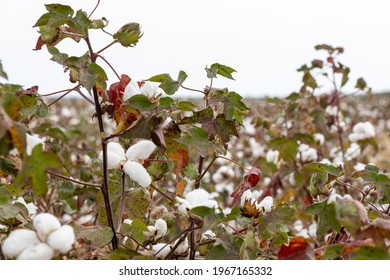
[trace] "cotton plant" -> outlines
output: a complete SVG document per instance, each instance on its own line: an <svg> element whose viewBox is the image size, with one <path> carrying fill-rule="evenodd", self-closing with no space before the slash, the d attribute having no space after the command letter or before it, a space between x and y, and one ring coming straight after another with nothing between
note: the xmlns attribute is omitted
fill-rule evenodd
<svg viewBox="0 0 390 280"><path fill-rule="evenodd" d="M190 213L188 213L191 209L199 206L203 206L214 209L218 208L218 204L216 200L212 199L210 199L210 193L203 189L195 189L195 190L188 192L185 196L185 198L176 197L176 201L175 206L177 207L178 211L184 215L188 215Z"/></svg>
<svg viewBox="0 0 390 280"><path fill-rule="evenodd" d="M122 169L133 181L137 182L140 186L145 188L151 184L152 180L146 169L142 166L141 162L149 157L155 149L156 147L154 143L148 140L142 140L128 148L129 149L125 152L123 148L119 143L115 142L109 142L107 146L107 159L108 169ZM99 156L102 161L103 155L102 151Z"/></svg>
<svg viewBox="0 0 390 280"><path fill-rule="evenodd" d="M15 258L19 260L50 260L57 254L66 254L71 250L75 240L75 234L73 228L68 225L61 225L60 221L54 216L48 213L41 213L36 215L33 221L33 226L34 230L30 229L17 229L11 232L7 238L4 241L2 248L4 255L9 258Z"/></svg>
<svg viewBox="0 0 390 280"><path fill-rule="evenodd" d="M40 144L44 145L44 140L39 137L36 135L31 135L27 133L26 136L26 154L29 156L31 156L32 151L35 147L36 146Z"/></svg>
<svg viewBox="0 0 390 280"><path fill-rule="evenodd" d="M146 95L149 98L153 98L154 96L162 93L162 90L158 87L158 83L147 81L141 83L137 83L135 79L131 79L129 83L126 87L123 96L123 100L125 101L131 97L135 95L142 94Z"/></svg>

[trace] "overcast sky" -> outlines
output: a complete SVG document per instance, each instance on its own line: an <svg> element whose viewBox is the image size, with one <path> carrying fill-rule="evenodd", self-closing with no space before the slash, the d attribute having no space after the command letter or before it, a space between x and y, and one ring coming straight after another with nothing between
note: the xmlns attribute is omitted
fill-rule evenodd
<svg viewBox="0 0 390 280"><path fill-rule="evenodd" d="M238 71L234 76L236 81L218 78L215 85L221 87L226 87L243 95L252 97L286 95L299 89L301 82L301 76L295 69L319 56L314 50L314 45L323 43L344 47L346 52L341 58L342 63L351 67L351 80L363 76L375 92L390 90L390 19L389 15L390 4L389 0L293 0L200 0L194 1L162 0L101 0L101 4L92 18L106 17L110 22L107 30L114 33L126 22L139 22L145 34L136 47L127 49L116 45L102 54L113 64L119 73L125 73L138 80L146 79L156 74L169 73L175 78L180 70L184 70L189 76L185 86L202 89L207 83L204 67L215 62L231 66ZM45 10L44 4L55 3L68 4L76 10L82 9L90 13L97 1L87 0L55 1L33 0L2 0L0 12L0 29L1 33L0 58L9 77L9 82L21 84L26 87L38 85L42 94L70 87L67 74L63 73L61 66L49 60L50 56L45 49L38 51L33 51L39 33L31 27ZM77 44L68 39L56 46L66 53L79 55L87 50L84 43ZM110 42L110 37L93 32L90 39L97 50ZM110 79L109 83L115 82L115 78L107 68ZM353 81L349 89L355 85Z"/></svg>

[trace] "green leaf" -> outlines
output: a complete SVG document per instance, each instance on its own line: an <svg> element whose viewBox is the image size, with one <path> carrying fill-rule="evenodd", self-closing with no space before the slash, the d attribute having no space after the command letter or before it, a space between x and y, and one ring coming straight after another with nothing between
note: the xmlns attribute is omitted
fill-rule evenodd
<svg viewBox="0 0 390 280"><path fill-rule="evenodd" d="M350 68L346 67L343 71L342 81L341 83L341 87L342 87L348 82L349 78Z"/></svg>
<svg viewBox="0 0 390 280"><path fill-rule="evenodd" d="M327 164L323 163L311 163L304 166L320 173L327 173L332 175L336 177L340 177L340 176L344 175L344 173L341 165L337 167L335 167L332 165Z"/></svg>
<svg viewBox="0 0 390 280"><path fill-rule="evenodd" d="M112 260L128 260L132 259L136 257L138 260L138 257L142 257L144 256L136 251L128 249L119 248L110 252L109 259Z"/></svg>
<svg viewBox="0 0 390 280"><path fill-rule="evenodd" d="M345 245L343 244L336 244L326 248L326 249L322 257L322 260L337 260L342 259L341 254L342 256L342 250L344 249Z"/></svg>
<svg viewBox="0 0 390 280"><path fill-rule="evenodd" d="M204 157L207 155L208 150L212 147L213 143L209 140L209 136L207 132L204 129L195 127L190 129L188 134L187 134L176 140L180 143L187 145L193 146L197 148L200 154Z"/></svg>
<svg viewBox="0 0 390 280"><path fill-rule="evenodd" d="M190 162L183 170L184 175L189 179L191 180L195 180L199 175L196 165L192 162Z"/></svg>
<svg viewBox="0 0 390 280"><path fill-rule="evenodd" d="M242 96L235 92L230 92L226 90L218 90L216 93L210 96L210 104L213 105L217 105L218 103L222 103L223 105L224 114L225 114L228 120L234 120L234 119L237 114L236 110L242 111L244 112L249 110L249 108L240 100L242 100Z"/></svg>
<svg viewBox="0 0 390 280"><path fill-rule="evenodd" d="M209 122L213 119L214 115L214 113L213 109L209 106L208 107L202 110L193 112L193 116L183 118L180 124L193 124L200 123L200 124Z"/></svg>
<svg viewBox="0 0 390 280"><path fill-rule="evenodd" d="M389 260L390 256L388 252L380 248L375 247L371 246L361 246L355 251L351 253L351 259L354 260Z"/></svg>
<svg viewBox="0 0 390 280"><path fill-rule="evenodd" d="M302 81L304 84L305 85L311 87L313 89L317 88L318 85L315 79L310 73L308 70L306 73L305 71L304 77L303 75Z"/></svg>
<svg viewBox="0 0 390 280"><path fill-rule="evenodd" d="M174 102L174 100L170 97L161 97L159 103L160 101L160 108L165 108L171 106Z"/></svg>
<svg viewBox="0 0 390 280"><path fill-rule="evenodd" d="M336 212L336 216L339 223L343 225L350 233L355 234L362 226L367 225L369 221L367 211L364 206L360 201L348 199L336 199L335 208Z"/></svg>
<svg viewBox="0 0 390 280"><path fill-rule="evenodd" d="M48 12L53 15L57 15L62 17L66 17L71 16L74 14L74 10L69 6L68 5L54 4L45 4L45 6Z"/></svg>
<svg viewBox="0 0 390 280"><path fill-rule="evenodd" d="M8 80L8 77L6 73L3 69L3 66L1 60L0 61L0 77L4 79Z"/></svg>
<svg viewBox="0 0 390 280"><path fill-rule="evenodd" d="M87 227L76 227L75 230L76 240L83 239L87 244L89 243L94 246L100 248L106 245L111 242L113 235L112 229L110 227L102 226L91 226Z"/></svg>
<svg viewBox="0 0 390 280"><path fill-rule="evenodd" d="M216 135L218 138L226 150L227 148L227 144L230 140L231 136L234 136L239 137L238 133L236 129L236 124L235 122L231 120L227 120L227 119L224 114L219 114L216 118L209 121L203 124L203 126L205 130L209 135L209 139L213 139Z"/></svg>
<svg viewBox="0 0 390 280"><path fill-rule="evenodd" d="M296 140L294 139L282 136L283 137L280 137L276 138L269 143L270 148L274 149L275 150L279 150L281 158L288 162L294 162L295 160L298 149L298 144Z"/></svg>
<svg viewBox="0 0 390 280"><path fill-rule="evenodd" d="M211 79L211 78L215 78L218 76L216 76L217 74L226 78L234 80L232 73L236 72L237 71L228 66L217 63L213 63L208 69L206 66L207 77Z"/></svg>
<svg viewBox="0 0 390 280"><path fill-rule="evenodd" d="M194 111L197 106L191 102L189 101L180 101L178 104L178 109L184 111Z"/></svg>
<svg viewBox="0 0 390 280"><path fill-rule="evenodd" d="M341 228L341 225L338 220L336 216L335 204L331 203L327 205L327 201L324 201L324 202L313 204L306 208L305 212L309 214L317 215L318 220L317 223L318 224L316 233L318 238L322 238L327 231L332 228L338 232L340 232Z"/></svg>
<svg viewBox="0 0 390 280"><path fill-rule="evenodd" d="M45 196L48 190L47 183L47 177L46 170L50 168L57 168L61 167L61 163L59 157L55 153L51 152L42 152L42 144L38 144L32 151L32 154L26 158L23 168L18 176L16 180L16 186L22 186L30 181L31 181L32 190L37 197L41 198Z"/></svg>
<svg viewBox="0 0 390 280"><path fill-rule="evenodd" d="M204 218L205 217L211 216L215 214L215 210L214 208L210 208L205 206L199 206L191 209L191 213L199 216Z"/></svg>
<svg viewBox="0 0 390 280"><path fill-rule="evenodd" d="M229 255L227 250L220 244L219 245L213 246L207 254L206 256L206 260L222 260L229 259Z"/></svg>
<svg viewBox="0 0 390 280"><path fill-rule="evenodd" d="M240 260L255 260L257 256L257 254L259 250L255 239L254 232L253 228L249 228L246 233L245 238L242 245L240 249Z"/></svg>
<svg viewBox="0 0 390 280"><path fill-rule="evenodd" d="M156 75L146 80L148 81L161 83L171 75L165 73L163 74Z"/></svg>
<svg viewBox="0 0 390 280"><path fill-rule="evenodd" d="M367 84L365 80L363 78L359 78L356 83L355 88L360 89L358 90L363 90L367 88Z"/></svg>
<svg viewBox="0 0 390 280"><path fill-rule="evenodd" d="M33 27L38 27L42 26L47 25L52 16L50 13L46 13L42 15L37 21Z"/></svg>
<svg viewBox="0 0 390 280"><path fill-rule="evenodd" d="M85 68L80 71L80 81L83 86L90 92L95 85L98 88L106 88L106 80L108 79L106 74L103 68L97 64L95 63L90 63L86 69Z"/></svg>
<svg viewBox="0 0 390 280"><path fill-rule="evenodd" d="M129 219L133 220L139 219L139 220L143 219L148 208L149 203L150 199L148 194L141 188L137 188L127 192L124 201L125 207L124 212L128 215Z"/></svg>
<svg viewBox="0 0 390 280"><path fill-rule="evenodd" d="M277 205L273 211L260 215L258 219L259 223L258 228L258 232L259 236L265 239L269 239L281 232L287 232L288 230L286 224L290 222L295 213L295 209L290 205L284 202Z"/></svg>
<svg viewBox="0 0 390 280"><path fill-rule="evenodd" d="M23 107L23 105L19 98L14 94L10 93L5 93L0 96L0 104L5 111L12 120L18 121L20 118L20 112Z"/></svg>
<svg viewBox="0 0 390 280"><path fill-rule="evenodd" d="M148 111L153 109L154 108L154 104L153 103L149 101L148 97L142 94L136 94L138 95L134 95L127 100L125 104L127 104L131 105L132 108L138 109L142 111Z"/></svg>
<svg viewBox="0 0 390 280"><path fill-rule="evenodd" d="M122 46L127 47L134 47L138 42L141 37L142 37L143 33L142 33L140 24L133 22L125 25L120 28L113 36L114 39L118 40L121 44Z"/></svg>
<svg viewBox="0 0 390 280"><path fill-rule="evenodd" d="M73 20L75 23L75 29L84 36L87 37L88 35L88 30L92 23L85 12L81 10L78 10Z"/></svg>
<svg viewBox="0 0 390 280"><path fill-rule="evenodd" d="M180 71L178 75L177 81L176 81L168 74L160 74L152 77L147 80L148 81L154 82L158 82L160 83L159 87L164 90L165 93L169 95L173 95L181 86L186 79L188 75L183 71Z"/></svg>

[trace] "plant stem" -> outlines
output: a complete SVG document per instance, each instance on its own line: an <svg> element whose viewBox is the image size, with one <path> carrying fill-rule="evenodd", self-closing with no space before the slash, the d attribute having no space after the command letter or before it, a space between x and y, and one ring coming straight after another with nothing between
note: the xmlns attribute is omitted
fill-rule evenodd
<svg viewBox="0 0 390 280"><path fill-rule="evenodd" d="M199 92L203 94L204 94L204 91L196 89L186 87L182 85L181 86L182 88L187 90L195 92Z"/></svg>
<svg viewBox="0 0 390 280"><path fill-rule="evenodd" d="M176 201L168 195L162 191L160 190L156 187L152 185L150 185L150 187L157 191L157 192L166 198L171 202L173 203Z"/></svg>
<svg viewBox="0 0 390 280"><path fill-rule="evenodd" d="M83 185L88 186L99 188L102 186L99 184L97 184L85 182L75 179L65 176L55 172L47 170L46 172L51 175L65 180L73 182L79 184Z"/></svg>
<svg viewBox="0 0 390 280"><path fill-rule="evenodd" d="M202 174L203 166L204 158L203 156L199 156L198 172L200 174ZM198 180L196 180L194 188L197 189L200 187L200 179Z"/></svg>
<svg viewBox="0 0 390 280"><path fill-rule="evenodd" d="M241 164L236 161L220 155L217 155L214 157L219 158L220 158L231 162L239 166L245 170L249 170L248 171L251 169Z"/></svg>
<svg viewBox="0 0 390 280"><path fill-rule="evenodd" d="M112 42L97 52L96 51L96 55L100 55L100 53L107 49L119 41L116 40Z"/></svg>
<svg viewBox="0 0 390 280"><path fill-rule="evenodd" d="M51 106L60 100L71 92L79 88L82 85L79 85L75 86L75 87L68 90L62 95L58 98L53 101L49 104L46 106L50 107Z"/></svg>
<svg viewBox="0 0 390 280"><path fill-rule="evenodd" d="M117 227L119 230L122 223L122 217L124 205L125 189L125 182L126 177L125 173L122 173L121 180L121 193L120 202L118 218L118 225Z"/></svg>
<svg viewBox="0 0 390 280"><path fill-rule="evenodd" d="M196 254L195 247L195 235L194 222L191 222L190 229L190 251L189 258L190 260L194 260L195 258L195 252Z"/></svg>
<svg viewBox="0 0 390 280"><path fill-rule="evenodd" d="M96 5L92 11L89 15L88 18L90 18L96 10L98 7L100 3L100 0L98 0Z"/></svg>
<svg viewBox="0 0 390 280"><path fill-rule="evenodd" d="M107 152L107 143L102 116L102 113L99 101L96 85L93 88L93 96L95 104L95 108L97 116L100 135L102 150L103 160L102 167L103 179L101 187L102 194L103 194L106 212L108 224L111 229L113 233L112 246L114 250L118 248L119 242L117 234L115 228L113 217L113 212L111 206L109 193L108 186L108 175ZM95 62L97 57L93 51L92 46L89 40L88 35L85 39L88 46L92 62Z"/></svg>
<svg viewBox="0 0 390 280"><path fill-rule="evenodd" d="M202 171L204 172L197 177L199 178L196 178L195 184L195 188L199 188L200 182L201 180L205 175L214 162L217 158L216 155L211 161L204 171ZM199 187L196 187L197 186Z"/></svg>

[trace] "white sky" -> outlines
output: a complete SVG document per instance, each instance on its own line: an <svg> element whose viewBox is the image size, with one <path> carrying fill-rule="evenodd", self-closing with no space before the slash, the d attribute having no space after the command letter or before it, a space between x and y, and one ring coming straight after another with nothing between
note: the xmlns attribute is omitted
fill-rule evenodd
<svg viewBox="0 0 390 280"><path fill-rule="evenodd" d="M217 79L214 85L236 91L242 95L252 97L286 95L299 89L301 82L301 76L295 69L319 56L314 50L314 45L323 43L344 47L346 51L340 60L351 68L351 81L349 89L353 88L356 78L364 77L373 90L378 92L390 89L389 71L390 67L390 1L386 0L266 0L199 0L195 1L165 0L101 0L101 4L92 18L106 17L110 22L107 30L113 33L126 23L135 21L141 23L144 34L136 48L123 48L118 44L103 54L119 72L140 80L162 73L169 73L175 78L180 70L184 70L189 76L184 85L201 89L208 84L204 70L205 66L216 62L231 66L239 72L234 75L237 81L230 81L222 77ZM37 52L32 51L39 33L32 27L41 14L47 12L42 4L55 3L68 4L76 10L83 9L90 13L96 2L89 0L53 1L35 0L2 0L0 14L0 58L11 82L26 86L39 85L41 94L71 87L67 74L63 74L61 66L49 60L50 56L45 49ZM80 54L86 51L85 44L76 44L68 39L56 46L69 54ZM90 37L96 51L110 42L110 37L93 32ZM116 82L115 78L107 67L110 79L109 83Z"/></svg>

